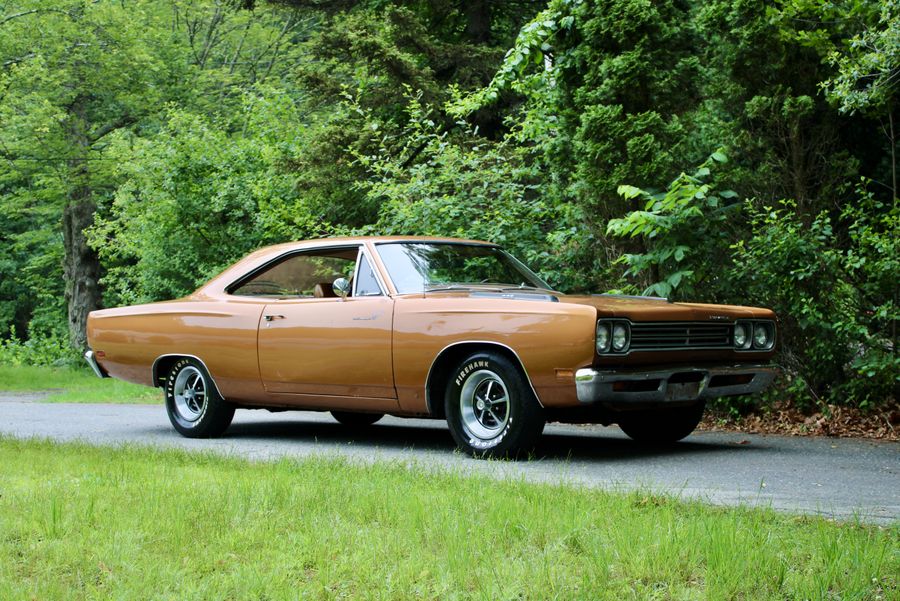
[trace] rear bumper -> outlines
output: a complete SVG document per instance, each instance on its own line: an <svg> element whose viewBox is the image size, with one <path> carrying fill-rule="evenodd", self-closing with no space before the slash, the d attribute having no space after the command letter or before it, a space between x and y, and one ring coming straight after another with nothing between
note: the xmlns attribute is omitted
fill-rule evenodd
<svg viewBox="0 0 900 601"><path fill-rule="evenodd" d="M695 367L685 366L651 370L626 370L622 369L600 370L589 368L579 369L576 373L576 388L578 400L584 404L600 402L614 404L682 402L728 396L750 394L761 391L771 384L776 374L776 368L771 365L736 365L732 366Z"/></svg>
<svg viewBox="0 0 900 601"><path fill-rule="evenodd" d="M109 377L108 375L97 362L94 354L92 350L89 350L84 353L84 357L87 362L93 371L98 377L103 378Z"/></svg>

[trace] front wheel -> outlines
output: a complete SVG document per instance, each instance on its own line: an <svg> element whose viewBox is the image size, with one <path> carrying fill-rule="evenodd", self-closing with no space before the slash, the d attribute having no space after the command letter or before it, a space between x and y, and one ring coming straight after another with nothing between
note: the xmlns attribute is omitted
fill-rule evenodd
<svg viewBox="0 0 900 601"><path fill-rule="evenodd" d="M235 408L219 395L210 375L199 361L191 358L186 358L178 361L173 365L166 380L165 389L166 408L170 420L176 431L188 438L207 438L219 436L227 429L233 419Z"/></svg>
<svg viewBox="0 0 900 601"><path fill-rule="evenodd" d="M494 457L517 456L531 450L542 432L545 422L543 412L525 376L504 356L494 352L482 352L471 355L461 362L451 374L445 395L445 411L450 431L460 450L478 457Z"/></svg>
<svg viewBox="0 0 900 601"><path fill-rule="evenodd" d="M690 406L635 411L624 414L619 421L619 426L629 437L638 442L647 443L674 443L686 437L693 432L701 420L705 406L705 400Z"/></svg>

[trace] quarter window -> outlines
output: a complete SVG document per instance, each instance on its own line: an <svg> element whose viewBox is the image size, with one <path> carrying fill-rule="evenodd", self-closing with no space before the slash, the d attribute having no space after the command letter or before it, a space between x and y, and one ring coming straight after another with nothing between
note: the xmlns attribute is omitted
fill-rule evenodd
<svg viewBox="0 0 900 601"><path fill-rule="evenodd" d="M355 295L359 297L366 296L382 296L381 290L373 270L368 260L365 255L360 254L360 262L357 276Z"/></svg>

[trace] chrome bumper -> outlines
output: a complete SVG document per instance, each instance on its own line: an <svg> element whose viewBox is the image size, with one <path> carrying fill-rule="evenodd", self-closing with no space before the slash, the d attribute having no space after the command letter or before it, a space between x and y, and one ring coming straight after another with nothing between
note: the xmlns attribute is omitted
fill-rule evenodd
<svg viewBox="0 0 900 601"><path fill-rule="evenodd" d="M101 368L97 362L95 357L93 351L89 350L84 353L84 357L87 362L91 368L98 377L103 378L109 377L107 373Z"/></svg>
<svg viewBox="0 0 900 601"><path fill-rule="evenodd" d="M591 368L578 369L575 376L577 397L580 402L586 404L598 402L611 403L680 402L728 396L750 394L761 391L771 384L776 374L776 368L771 365L744 365L740 366L694 367L677 367L655 370L616 369L602 370Z"/></svg>

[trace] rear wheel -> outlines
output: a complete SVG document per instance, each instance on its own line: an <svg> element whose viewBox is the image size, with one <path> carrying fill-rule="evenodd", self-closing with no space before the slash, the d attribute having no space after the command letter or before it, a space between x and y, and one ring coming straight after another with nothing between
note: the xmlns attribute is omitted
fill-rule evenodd
<svg viewBox="0 0 900 601"><path fill-rule="evenodd" d="M674 443L686 437L693 432L701 420L705 406L705 400L694 405L682 407L642 410L623 414L618 423L621 429L633 440L644 443Z"/></svg>
<svg viewBox="0 0 900 601"><path fill-rule="evenodd" d="M504 356L494 352L480 352L467 357L452 373L445 395L445 410L451 434L461 451L480 457L493 457L516 456L531 450L542 432L545 422L543 412L525 376Z"/></svg>
<svg viewBox="0 0 900 601"><path fill-rule="evenodd" d="M363 427L372 425L384 417L384 414L370 413L363 413L336 411L330 411L335 420L344 425L351 427Z"/></svg>
<svg viewBox="0 0 900 601"><path fill-rule="evenodd" d="M234 406L228 403L219 395L210 375L198 360L190 358L185 358L176 362L172 367L166 380L165 391L166 409L173 427L183 436L191 438L206 438L219 436L229 427L234 415Z"/></svg>

